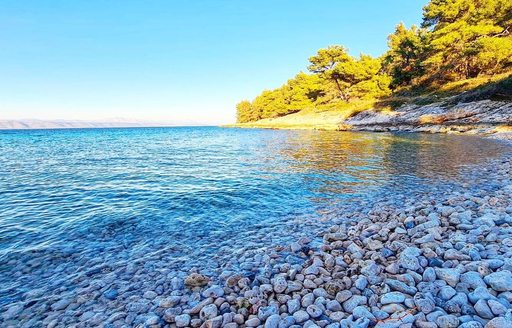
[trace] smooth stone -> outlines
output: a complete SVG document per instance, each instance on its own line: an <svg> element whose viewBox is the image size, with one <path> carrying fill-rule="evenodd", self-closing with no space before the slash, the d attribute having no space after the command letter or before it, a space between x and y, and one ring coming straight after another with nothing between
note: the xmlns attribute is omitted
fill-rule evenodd
<svg viewBox="0 0 512 328"><path fill-rule="evenodd" d="M205 306L200 310L200 311L199 315L201 319L206 320L212 319L218 315L218 310L216 305L214 304L210 304Z"/></svg>
<svg viewBox="0 0 512 328"><path fill-rule="evenodd" d="M278 328L281 318L278 314L273 314L266 319L264 326L264 328Z"/></svg>
<svg viewBox="0 0 512 328"><path fill-rule="evenodd" d="M220 286L214 285L208 288L203 291L202 296L206 298L211 297L216 298L220 297L224 295L224 290Z"/></svg>
<svg viewBox="0 0 512 328"><path fill-rule="evenodd" d="M191 318L189 314L182 314L175 317L175 323L177 327L186 327L190 324Z"/></svg>
<svg viewBox="0 0 512 328"><path fill-rule="evenodd" d="M341 311L342 309L342 307L340 303L336 300L331 300L326 303L326 309L333 312Z"/></svg>
<svg viewBox="0 0 512 328"><path fill-rule="evenodd" d="M500 316L505 314L507 310L507 309L504 305L499 302L491 299L487 301L487 303L492 312L495 316Z"/></svg>
<svg viewBox="0 0 512 328"><path fill-rule="evenodd" d="M103 294L104 297L110 300L115 300L118 296L119 294L117 290L113 289L106 290Z"/></svg>
<svg viewBox="0 0 512 328"><path fill-rule="evenodd" d="M352 312L354 308L355 308L360 305L365 305L367 302L367 298L364 296L357 295L353 295L351 298L344 302L343 303L343 309L347 312Z"/></svg>
<svg viewBox="0 0 512 328"><path fill-rule="evenodd" d="M301 323L306 321L309 319L309 315L306 311L302 310L296 311L298 312L293 313L293 318L295 319L296 323Z"/></svg>
<svg viewBox="0 0 512 328"><path fill-rule="evenodd" d="M66 308L72 303L72 299L62 299L51 305L51 309L55 311L62 310Z"/></svg>
<svg viewBox="0 0 512 328"><path fill-rule="evenodd" d="M459 325L459 319L454 315L440 315L436 320L437 325L441 328L457 328Z"/></svg>
<svg viewBox="0 0 512 328"><path fill-rule="evenodd" d="M261 320L259 321L265 322L267 318L274 314L279 314L279 310L277 306L271 305L270 306L262 307L261 306L258 310L258 318Z"/></svg>
<svg viewBox="0 0 512 328"><path fill-rule="evenodd" d="M323 312L318 306L313 304L314 305L309 305L306 310L310 317L311 317L315 319L321 316Z"/></svg>
<svg viewBox="0 0 512 328"><path fill-rule="evenodd" d="M292 314L299 310L301 305L300 302L300 300L296 299L292 299L288 301L287 300L287 305L288 313Z"/></svg>
<svg viewBox="0 0 512 328"><path fill-rule="evenodd" d="M375 317L366 307L362 306L358 306L353 310L352 315L353 315L355 319L364 318L370 319L370 321L375 321L376 319Z"/></svg>
<svg viewBox="0 0 512 328"><path fill-rule="evenodd" d="M512 291L512 274L511 272L507 270L502 270L504 271L500 271L493 273L492 273L484 277L484 281L493 289L497 291L503 292L504 291Z"/></svg>
<svg viewBox="0 0 512 328"><path fill-rule="evenodd" d="M403 303L405 300L405 295L400 292L390 292L381 296L380 301L381 304L384 305L394 303Z"/></svg>
<svg viewBox="0 0 512 328"><path fill-rule="evenodd" d="M246 327L255 327L259 326L261 322L259 318L255 317L254 318L248 319L245 323Z"/></svg>
<svg viewBox="0 0 512 328"><path fill-rule="evenodd" d="M490 319L494 318L494 315L491 310L487 303L487 301L483 299L478 300L474 306L474 308L475 310L480 317L486 319Z"/></svg>
<svg viewBox="0 0 512 328"><path fill-rule="evenodd" d="M499 317L491 320L485 325L485 328L512 328L512 320L510 320L510 318L503 317Z"/></svg>
<svg viewBox="0 0 512 328"><path fill-rule="evenodd" d="M437 268L435 269L437 277L437 278L443 280L448 283L449 286L455 287L460 280L460 273L459 271L455 269L445 268Z"/></svg>
<svg viewBox="0 0 512 328"><path fill-rule="evenodd" d="M283 293L286 289L288 286L288 284L285 278L281 276L278 276L274 278L273 285L274 291L277 293Z"/></svg>

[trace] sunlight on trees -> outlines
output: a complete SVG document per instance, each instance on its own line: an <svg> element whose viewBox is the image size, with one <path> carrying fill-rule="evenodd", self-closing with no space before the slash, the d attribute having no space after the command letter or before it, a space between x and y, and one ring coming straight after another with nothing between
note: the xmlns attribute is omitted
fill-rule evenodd
<svg viewBox="0 0 512 328"><path fill-rule="evenodd" d="M512 70L512 2L508 0L431 0L423 9L423 22L421 28L413 25L409 29L402 23L397 25L394 33L388 37L388 50L382 57L376 58L363 54L358 57L351 56L346 48L340 45L334 45L320 50L313 56L309 58L309 74L302 72L277 89L264 91L251 102L244 100L237 105L237 120L241 123L282 116L307 109L320 110L345 106L349 103L361 100L379 99L389 96L393 90L444 83L482 76L490 76Z"/></svg>

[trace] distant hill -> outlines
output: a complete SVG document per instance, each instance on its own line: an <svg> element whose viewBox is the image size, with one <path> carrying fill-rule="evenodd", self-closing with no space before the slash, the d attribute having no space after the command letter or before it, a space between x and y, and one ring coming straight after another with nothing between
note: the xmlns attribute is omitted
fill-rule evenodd
<svg viewBox="0 0 512 328"><path fill-rule="evenodd" d="M193 125L193 122L186 122L174 123L166 122L144 121L121 119L117 119L105 121L66 120L39 120L35 119L15 120L0 120L0 129L53 129L76 128L101 128L124 127L158 127L182 125Z"/></svg>

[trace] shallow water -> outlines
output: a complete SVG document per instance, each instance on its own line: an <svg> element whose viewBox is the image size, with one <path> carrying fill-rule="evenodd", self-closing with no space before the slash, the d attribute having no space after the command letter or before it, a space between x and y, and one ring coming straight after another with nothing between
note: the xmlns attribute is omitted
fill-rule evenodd
<svg viewBox="0 0 512 328"><path fill-rule="evenodd" d="M452 184L471 183L471 178L461 173L463 167L501 156L511 150L505 143L476 137L412 134L384 134L306 131L287 131L185 127L181 128L92 129L60 130L0 131L0 305L22 298L23 294L35 288L51 289L56 286L74 287L65 283L97 265L120 263L142 266L150 272L165 268L181 276L194 266L208 273L218 273L225 269L247 269L243 264L243 251L287 243L323 227L343 215L343 209L353 203L367 202L381 193L428 190L441 184L446 189Z"/></svg>

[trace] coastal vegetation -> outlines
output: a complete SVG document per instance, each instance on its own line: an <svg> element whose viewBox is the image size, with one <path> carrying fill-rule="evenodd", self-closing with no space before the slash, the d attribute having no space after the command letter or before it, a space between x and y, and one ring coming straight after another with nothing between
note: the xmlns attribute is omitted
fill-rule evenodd
<svg viewBox="0 0 512 328"><path fill-rule="evenodd" d="M423 21L421 26L406 27L403 23L397 24L395 32L388 36L388 50L378 58L365 54L353 57L345 46L335 45L319 50L309 61L308 72L301 72L277 89L264 91L252 101L244 100L237 104L237 123L253 122L262 119L275 118L299 112L313 112L336 111L342 112L347 116L371 108L390 108L407 102L424 103L434 102L440 97L455 95L468 90L475 97L506 96L506 92L499 92L504 88L510 88L512 67L512 2L505 0L431 0L423 9Z"/></svg>

